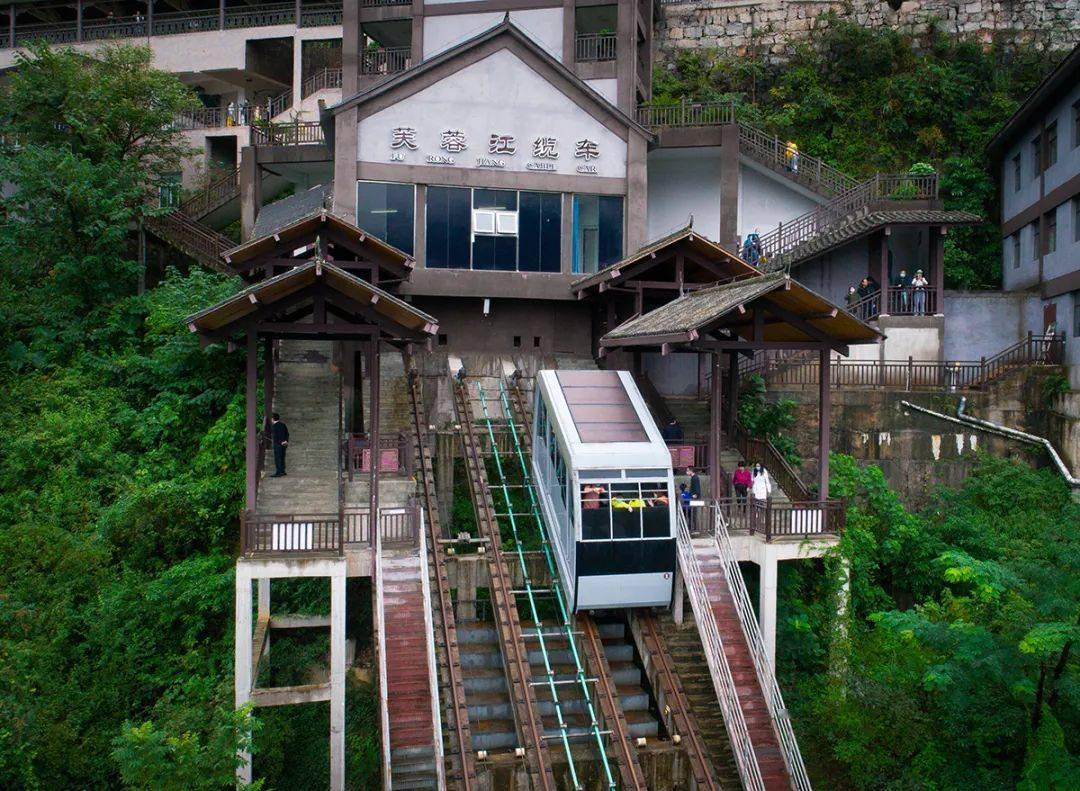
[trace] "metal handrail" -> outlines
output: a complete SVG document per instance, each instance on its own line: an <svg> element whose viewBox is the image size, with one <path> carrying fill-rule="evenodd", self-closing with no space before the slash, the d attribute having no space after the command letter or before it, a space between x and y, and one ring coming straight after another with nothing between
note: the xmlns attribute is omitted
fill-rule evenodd
<svg viewBox="0 0 1080 791"><path fill-rule="evenodd" d="M292 146L297 145L317 145L325 143L323 127L319 121L294 121L296 122L272 123L266 126L253 126L251 130L251 141L254 146L265 145Z"/></svg>
<svg viewBox="0 0 1080 791"><path fill-rule="evenodd" d="M306 98L320 90L331 89L340 89L342 86L342 68L324 68L307 77L302 84L301 98Z"/></svg>
<svg viewBox="0 0 1080 791"><path fill-rule="evenodd" d="M383 583L381 569L381 543L380 530L373 531L372 573L376 599L373 615L373 625L376 635L376 645L378 653L378 691L380 715L381 747L383 765L382 784L384 791L391 791L392 768L391 761L390 734L387 689L384 604Z"/></svg>
<svg viewBox="0 0 1080 791"><path fill-rule="evenodd" d="M793 787L799 791L811 791L811 785L800 750L791 725L791 719L775 677L774 671L765 646L757 619L749 598L727 530L727 526L719 509L714 506L706 506L714 509L714 541L720 556L722 569L737 612L744 636L751 653L756 673L767 703Z"/></svg>
<svg viewBox="0 0 1080 791"><path fill-rule="evenodd" d="M236 168L210 183L204 188L180 203L179 210L192 219L199 219L223 204L228 202L239 195L239 168Z"/></svg>
<svg viewBox="0 0 1080 791"><path fill-rule="evenodd" d="M575 37L575 59L579 62L598 62L615 60L617 52L617 36L613 33L578 33Z"/></svg>
<svg viewBox="0 0 1080 791"><path fill-rule="evenodd" d="M411 47L407 46L399 47L382 47L372 50L365 50L360 55L360 75L380 75L397 73L405 70L411 66Z"/></svg>
<svg viewBox="0 0 1080 791"><path fill-rule="evenodd" d="M679 508L677 514L678 533L677 546L680 568L691 603L713 685L723 716L736 764L743 787L752 791L764 791L765 786L738 698L733 678L711 608L702 573L696 557L683 509Z"/></svg>
<svg viewBox="0 0 1080 791"><path fill-rule="evenodd" d="M739 122L740 152L747 153L768 164L788 168L792 176L801 180L815 182L821 191L831 196L841 193L859 184L856 179L817 157L798 151L797 170L792 170L792 157L787 143L751 125Z"/></svg>
<svg viewBox="0 0 1080 791"><path fill-rule="evenodd" d="M760 241L766 260L761 268L770 271L786 269L800 246L818 237L826 231L865 214L878 202L937 199L939 186L937 174L879 174L839 194L826 204L803 214L788 222L779 224L777 228L761 236Z"/></svg>
<svg viewBox="0 0 1080 791"><path fill-rule="evenodd" d="M428 681L431 701L433 732L433 745L435 753L435 764L438 789L446 788L445 763L441 710L434 639L435 632L432 614L432 603L430 585L430 560L428 555L425 519L427 514L424 508L419 508L419 555L425 629L429 676Z"/></svg>
<svg viewBox="0 0 1080 791"><path fill-rule="evenodd" d="M774 476L784 492L793 500L810 500L810 491L788 460L775 446L769 438L752 437L749 432L740 422L736 421L734 438L742 456L748 463L752 461L752 446L759 446L766 457L766 468L774 470Z"/></svg>
<svg viewBox="0 0 1080 791"><path fill-rule="evenodd" d="M643 126L651 128L672 128L692 126L708 126L730 124L735 122L735 108L733 102L689 102L684 100L678 104L670 105L641 105L637 108L636 121Z"/></svg>

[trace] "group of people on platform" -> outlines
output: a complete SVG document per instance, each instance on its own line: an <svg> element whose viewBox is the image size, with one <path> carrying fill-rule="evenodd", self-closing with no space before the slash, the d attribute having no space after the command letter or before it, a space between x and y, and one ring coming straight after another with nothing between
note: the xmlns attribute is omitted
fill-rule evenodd
<svg viewBox="0 0 1080 791"><path fill-rule="evenodd" d="M869 276L864 277L858 286L850 285L846 298L848 311L862 319L872 318L883 312L904 315L925 315L927 311L927 298L929 282L921 269L916 270L914 276L909 276L903 267L892 278L890 284L893 296L885 306L881 302L881 288L875 279Z"/></svg>

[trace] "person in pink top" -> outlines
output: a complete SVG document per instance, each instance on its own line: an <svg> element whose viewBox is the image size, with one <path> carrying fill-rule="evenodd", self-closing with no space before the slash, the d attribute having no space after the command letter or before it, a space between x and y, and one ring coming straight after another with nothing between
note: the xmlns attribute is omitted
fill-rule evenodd
<svg viewBox="0 0 1080 791"><path fill-rule="evenodd" d="M740 460L736 469L732 476L732 482L737 502L746 504L748 491L753 482L753 478L750 470L745 466L745 462Z"/></svg>

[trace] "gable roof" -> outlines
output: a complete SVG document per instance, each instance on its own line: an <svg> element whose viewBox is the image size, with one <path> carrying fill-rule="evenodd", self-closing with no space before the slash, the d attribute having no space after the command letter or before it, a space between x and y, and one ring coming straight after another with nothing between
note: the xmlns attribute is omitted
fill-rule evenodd
<svg viewBox="0 0 1080 791"><path fill-rule="evenodd" d="M723 326L743 337L753 330L756 311L778 311L791 318L762 322L763 340L771 342L797 342L818 340L800 327L799 321L837 345L875 343L881 338L881 332L782 273L751 277L688 293L645 314L632 318L602 337L601 346L644 346L665 343L691 343L704 333Z"/></svg>
<svg viewBox="0 0 1080 791"><path fill-rule="evenodd" d="M325 208L333 210L333 182L323 185L319 185L265 205L259 211L251 235L252 240L267 236L293 223Z"/></svg>
<svg viewBox="0 0 1080 791"><path fill-rule="evenodd" d="M582 93L586 101L597 112L608 116L648 140L652 140L654 135L630 116L624 113L548 52L512 22L508 11L502 21L487 30L409 68L372 87L359 92L324 111L325 116L332 117L346 110L363 105L381 96L385 95L450 62L461 59L469 52L487 44L502 39L519 45L538 58L551 73Z"/></svg>
<svg viewBox="0 0 1080 791"><path fill-rule="evenodd" d="M647 244L625 258L594 273L582 276L572 282L570 287L572 292L579 294L590 287L598 286L603 283L614 283L626 278L628 269L637 265L659 259L658 254L666 248L682 243L686 244L717 265L731 277L742 277L757 274L758 270L721 246L694 231L691 223L667 235ZM711 279L716 280L715 274Z"/></svg>
<svg viewBox="0 0 1080 791"><path fill-rule="evenodd" d="M370 308L390 325L397 325L415 334L432 335L438 331L438 320L368 282L328 262L316 258L277 276L260 281L215 304L186 318L185 322L193 333L213 334L228 330L229 326L256 313L265 306L271 306L321 281L328 287L360 305Z"/></svg>
<svg viewBox="0 0 1080 791"><path fill-rule="evenodd" d="M402 273L412 269L415 262L413 257L324 208L316 208L311 212L292 221L285 225L224 252L220 255L230 267L242 270L245 263L271 252L283 243L303 239L311 240L325 227L340 234L358 248L369 249L379 260L380 265L389 265Z"/></svg>

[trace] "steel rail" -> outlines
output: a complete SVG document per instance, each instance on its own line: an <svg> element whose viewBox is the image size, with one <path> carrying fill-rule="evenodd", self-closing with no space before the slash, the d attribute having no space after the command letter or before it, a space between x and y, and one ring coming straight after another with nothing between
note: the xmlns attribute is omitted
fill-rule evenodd
<svg viewBox="0 0 1080 791"><path fill-rule="evenodd" d="M607 756L602 734L592 702L585 673L577 647L571 618L565 602L559 573L556 567L532 478L509 401L506 385L499 379L499 397L507 422L524 483L530 502L530 506L540 534L542 550L552 582L551 591L558 608L583 695L590 720L590 727L595 738L605 776L609 789L615 789L616 785ZM529 582L528 572L517 536L515 520L511 516L511 524L517 546L520 563L527 582ZM495 461L501 478L505 483L500 457L496 454ZM486 419L488 415L482 388L478 386ZM546 650L541 636L541 649L547 664ZM571 761L571 771L577 787L576 772ZM509 494L504 490L507 506L510 505ZM530 603L535 614L535 605L529 592ZM553 685L552 694L556 701L556 711L559 709ZM540 621L536 620L538 634L541 626ZM491 441L494 447L494 434Z"/></svg>
<svg viewBox="0 0 1080 791"><path fill-rule="evenodd" d="M695 722L692 718L689 702L653 614L647 611L640 611L637 616L642 627L644 640L650 650L657 668L660 684L665 694L665 700L671 711L677 734L685 746L697 789L704 789L708 791L720 791L720 786L715 778L711 762Z"/></svg>
<svg viewBox="0 0 1080 791"><path fill-rule="evenodd" d="M487 482L487 476L465 382L458 382L454 388L468 481L481 536L486 539L489 550L486 554L490 579L490 591L496 628L499 634L515 720L523 741L522 748L532 787L548 791L555 791L556 787L532 681L531 665L524 644L508 571L503 558L502 541Z"/></svg>
<svg viewBox="0 0 1080 791"><path fill-rule="evenodd" d="M463 791L473 791L476 772L467 704L461 668L452 598L446 566L445 550L440 540L442 536L432 460L430 450L422 440L426 424L419 387L419 377L413 372L410 376L409 389L413 424L415 457L419 467L418 483L427 518L425 522L428 533L427 550L429 554L430 570L435 582L438 612L438 630L443 644L447 684L450 694L450 707L454 731L453 739L458 756L458 763L453 767L458 786Z"/></svg>

